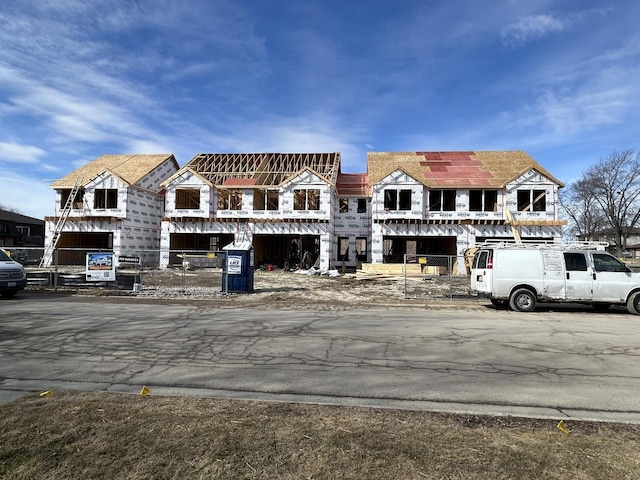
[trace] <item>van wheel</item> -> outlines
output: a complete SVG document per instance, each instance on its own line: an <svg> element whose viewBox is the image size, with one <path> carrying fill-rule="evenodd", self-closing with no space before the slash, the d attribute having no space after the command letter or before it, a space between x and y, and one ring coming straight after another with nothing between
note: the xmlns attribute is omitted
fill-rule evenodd
<svg viewBox="0 0 640 480"><path fill-rule="evenodd" d="M636 292L631 294L627 302L627 308L629 312L633 314L640 315L640 292Z"/></svg>
<svg viewBox="0 0 640 480"><path fill-rule="evenodd" d="M534 294L529 290L525 288L522 288L515 291L512 295L510 299L510 306L514 311L525 312L530 312L534 310L536 306L536 298Z"/></svg>

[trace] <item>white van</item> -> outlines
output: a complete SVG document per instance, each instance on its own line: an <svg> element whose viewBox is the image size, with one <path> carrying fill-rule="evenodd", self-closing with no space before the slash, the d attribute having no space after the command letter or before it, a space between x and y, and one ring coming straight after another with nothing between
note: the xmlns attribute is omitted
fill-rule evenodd
<svg viewBox="0 0 640 480"><path fill-rule="evenodd" d="M640 273L633 272L626 265L604 250L603 244L594 245L584 244L574 246L555 244L529 245L500 244L483 244L475 253L471 269L471 290L482 298L488 298L496 306L509 306L515 311L527 312L535 309L537 302L572 302L592 305L596 310L605 311L612 305L625 305L630 313L640 314Z"/></svg>

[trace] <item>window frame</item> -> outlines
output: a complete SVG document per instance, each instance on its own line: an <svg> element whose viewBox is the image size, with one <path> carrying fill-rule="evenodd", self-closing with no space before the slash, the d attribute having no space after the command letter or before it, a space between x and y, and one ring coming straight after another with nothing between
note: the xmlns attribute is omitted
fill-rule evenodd
<svg viewBox="0 0 640 480"><path fill-rule="evenodd" d="M200 209L200 198L201 192L199 188L192 188L194 187L186 188L181 188L175 188L175 208L182 210Z"/></svg>
<svg viewBox="0 0 640 480"><path fill-rule="evenodd" d="M349 237L339 236L337 239L337 261L342 262L346 262L350 261L349 254Z"/></svg>
<svg viewBox="0 0 640 480"><path fill-rule="evenodd" d="M383 195L384 201L383 205L385 211L411 211L413 192L411 188L386 188Z"/></svg>
<svg viewBox="0 0 640 480"><path fill-rule="evenodd" d="M457 191L454 189L428 189L428 210L431 212L456 212L456 199ZM439 208L434 208L434 203Z"/></svg>
<svg viewBox="0 0 640 480"><path fill-rule="evenodd" d="M72 204L72 210L84 210L84 199L85 191L84 187L81 188L79 188L74 197ZM61 201L60 208L64 209L65 206L71 193L72 189L61 189Z"/></svg>
<svg viewBox="0 0 640 480"><path fill-rule="evenodd" d="M355 253L356 261L366 262L368 257L367 255L368 243L368 237L364 236L360 236L355 238Z"/></svg>
<svg viewBox="0 0 640 480"><path fill-rule="evenodd" d="M469 192L469 212L498 212L498 189L471 189ZM475 199L471 197L479 195L481 196ZM487 198L489 194L494 198ZM492 203L491 206L487 204Z"/></svg>
<svg viewBox="0 0 640 480"><path fill-rule="evenodd" d="M547 189L536 189L530 188L528 189L517 189L517 199L516 203L518 212L546 212L547 204L546 198L547 196Z"/></svg>
<svg viewBox="0 0 640 480"><path fill-rule="evenodd" d="M16 225L16 229L21 236L30 236L31 234L31 227L27 226L20 225Z"/></svg>
<svg viewBox="0 0 640 480"><path fill-rule="evenodd" d="M293 204L293 209L296 211L315 211L320 210L320 188L310 188L308 189L294 189L293 192L294 199Z"/></svg>
<svg viewBox="0 0 640 480"><path fill-rule="evenodd" d="M254 189L253 198L253 211L277 211L279 208L279 191L275 189Z"/></svg>

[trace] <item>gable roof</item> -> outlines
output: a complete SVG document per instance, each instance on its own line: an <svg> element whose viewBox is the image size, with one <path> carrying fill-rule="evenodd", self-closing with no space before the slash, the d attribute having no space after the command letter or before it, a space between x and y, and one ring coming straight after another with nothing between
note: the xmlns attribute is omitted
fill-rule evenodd
<svg viewBox="0 0 640 480"><path fill-rule="evenodd" d="M51 188L72 188L78 179L82 185L86 185L94 178L103 172L108 171L120 178L129 185L134 185L145 176L167 160L174 161L177 170L179 168L176 160L173 154L135 154L131 155L104 155L86 164L51 184Z"/></svg>
<svg viewBox="0 0 640 480"><path fill-rule="evenodd" d="M453 151L449 152L369 152L367 156L367 169L371 186L399 168L429 188L459 188L463 187L474 188L498 188L503 187L531 169L538 171L563 188L564 184L555 178L524 151Z"/></svg>
<svg viewBox="0 0 640 480"><path fill-rule="evenodd" d="M294 175L306 168L335 184L340 168L340 153L237 153L199 154L195 156L185 165L210 182L214 185L240 185L271 186L280 185ZM252 179L252 183L247 180Z"/></svg>

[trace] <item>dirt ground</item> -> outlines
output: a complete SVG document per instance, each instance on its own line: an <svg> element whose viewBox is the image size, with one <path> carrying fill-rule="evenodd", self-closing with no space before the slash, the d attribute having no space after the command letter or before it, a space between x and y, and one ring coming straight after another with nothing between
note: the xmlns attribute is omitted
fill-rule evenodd
<svg viewBox="0 0 640 480"><path fill-rule="evenodd" d="M387 305L407 306L431 304L456 303L463 301L478 303L477 299L470 295L468 276L422 276L405 278L401 275L374 276L349 273L318 274L311 271L255 270L252 292L237 291L224 295L222 291L223 280L222 273L213 269L204 269L192 271L166 269L142 272L138 280L141 286L137 295L167 298L191 297L224 300L235 303L280 306L284 307L309 304L359 307Z"/></svg>

